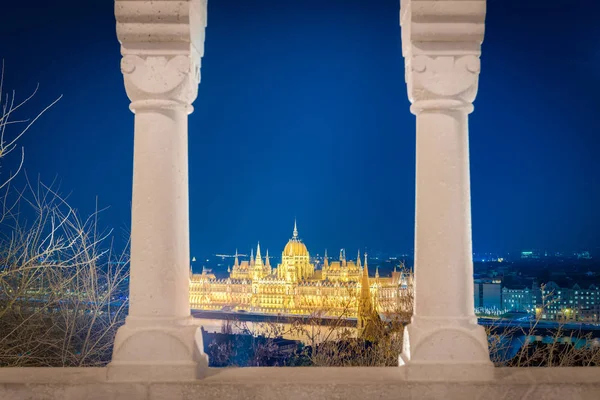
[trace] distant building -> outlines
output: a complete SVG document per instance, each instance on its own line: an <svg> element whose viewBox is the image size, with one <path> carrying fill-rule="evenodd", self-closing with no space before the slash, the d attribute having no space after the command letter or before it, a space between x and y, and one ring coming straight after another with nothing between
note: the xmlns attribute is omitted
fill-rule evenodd
<svg viewBox="0 0 600 400"><path fill-rule="evenodd" d="M368 318L373 310L379 313L398 311L406 302L407 297L412 291L412 274L394 271L391 277L380 277L377 269L374 277L369 277L366 253L363 263L359 254L356 261L347 259L345 250L340 251L340 260L330 262L326 254L321 269L316 269L305 244L300 239L295 225L293 235L283 250L280 264L273 268L270 263L268 253L266 259L262 258L259 245L255 257L253 253L248 261L240 261L235 255L232 268L228 268L229 278L219 279L205 270L202 274L191 274L190 279L190 302L193 309L249 311L261 313L307 315L320 313L347 318L358 318L360 328L364 318Z"/></svg>
<svg viewBox="0 0 600 400"><path fill-rule="evenodd" d="M577 259L592 259L592 258L589 251L585 251L577 253L576 252Z"/></svg>
<svg viewBox="0 0 600 400"><path fill-rule="evenodd" d="M502 288L499 280L492 280L478 279L474 281L474 302L476 310L502 310Z"/></svg>
<svg viewBox="0 0 600 400"><path fill-rule="evenodd" d="M539 259L540 257L540 253L535 251L522 251L520 256L522 260L523 259Z"/></svg>
<svg viewBox="0 0 600 400"><path fill-rule="evenodd" d="M534 313L536 308L536 297L533 289L528 287L512 288L504 287L502 290L502 301L504 310L508 311L512 311Z"/></svg>
<svg viewBox="0 0 600 400"><path fill-rule="evenodd" d="M579 322L598 322L600 318L600 290L597 285L592 284L585 288L577 284L574 285L570 288L559 287L556 283L551 281L544 285L540 290L540 294L537 300L536 314L542 319L555 320L569 320Z"/></svg>

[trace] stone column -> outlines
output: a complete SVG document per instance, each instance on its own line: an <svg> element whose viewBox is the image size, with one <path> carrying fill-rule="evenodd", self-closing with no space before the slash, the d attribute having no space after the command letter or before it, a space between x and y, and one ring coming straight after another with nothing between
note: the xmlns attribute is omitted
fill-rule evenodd
<svg viewBox="0 0 600 400"><path fill-rule="evenodd" d="M493 375L484 328L478 325L474 312L468 133L468 116L473 110L473 102L477 93L486 6L485 0L401 0L401 17L403 52L405 59L405 74L412 113L416 115L417 136L416 143L415 277L415 308L411 323L405 330L403 349L399 362L405 369L410 379L437 380L458 380L487 379Z"/></svg>
<svg viewBox="0 0 600 400"><path fill-rule="evenodd" d="M130 108L135 115L131 243L130 307L125 325L119 329L115 341L112 361L108 367L108 379L127 381L156 381L189 380L197 378L206 366L206 358L203 353L201 333L190 314L189 291L189 216L188 193L188 116L193 110L191 105L197 96L206 22L206 0L135 0L116 0L117 33L123 57L121 64L127 94L131 101Z"/></svg>

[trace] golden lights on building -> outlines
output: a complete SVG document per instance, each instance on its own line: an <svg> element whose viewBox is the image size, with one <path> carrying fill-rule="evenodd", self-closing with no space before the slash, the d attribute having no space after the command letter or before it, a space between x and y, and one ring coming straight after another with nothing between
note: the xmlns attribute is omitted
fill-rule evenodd
<svg viewBox="0 0 600 400"><path fill-rule="evenodd" d="M212 273L192 274L190 280L190 302L193 309L237 311L241 310L251 312L262 313L304 315L318 314L348 318L355 318L362 314L374 312L382 313L396 311L402 303L403 296L407 296L412 288L412 275L394 270L390 277L380 277L377 269L374 277L369 277L366 253L362 263L359 251L356 261L347 260L345 250L340 251L339 261L329 262L326 251L321 269L317 269L311 261L310 254L305 244L299 239L297 226L295 222L292 237L285 246L281 256L281 263L275 268L271 267L268 250L264 261L261 254L260 243L257 247L255 256L252 252L249 260L240 262L236 251L233 267L228 268L229 277L225 279L217 279Z"/></svg>

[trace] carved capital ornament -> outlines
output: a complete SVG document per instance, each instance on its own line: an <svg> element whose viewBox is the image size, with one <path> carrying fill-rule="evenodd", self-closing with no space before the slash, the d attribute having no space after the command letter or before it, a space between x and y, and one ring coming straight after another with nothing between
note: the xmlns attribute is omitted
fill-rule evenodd
<svg viewBox="0 0 600 400"><path fill-rule="evenodd" d="M429 109L465 109L470 112L477 93L480 68L481 43L483 40L485 16L485 0L401 0L400 22L402 27L402 43L405 60L405 78L407 85L409 100L413 103L412 112Z"/></svg>
<svg viewBox="0 0 600 400"><path fill-rule="evenodd" d="M127 93L132 102L132 109L138 109L145 105L160 104L164 107L183 105L188 106L196 99L200 77L200 64L192 59L192 55L160 56L153 56L125 55L121 62L121 70L123 74Z"/></svg>
<svg viewBox="0 0 600 400"><path fill-rule="evenodd" d="M121 70L124 76L126 91L132 103L131 110L138 110L147 107L161 107L165 108L185 106L191 108L191 104L196 98L200 76L201 60L204 50L204 39L206 23L206 0L115 0L115 13L117 20L117 35L121 44L122 61Z"/></svg>

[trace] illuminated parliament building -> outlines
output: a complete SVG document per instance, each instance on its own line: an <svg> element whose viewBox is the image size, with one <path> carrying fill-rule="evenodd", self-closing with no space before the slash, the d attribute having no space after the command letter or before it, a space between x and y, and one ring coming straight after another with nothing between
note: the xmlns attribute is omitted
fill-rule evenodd
<svg viewBox="0 0 600 400"><path fill-rule="evenodd" d="M268 252L264 260L261 255L260 245L257 246L256 255L252 254L249 261L239 261L236 251L233 267L228 267L229 277L225 279L218 279L204 270L201 274L192 274L190 278L190 301L192 309L239 311L279 314L310 315L316 314L347 318L356 318L368 309L378 313L395 312L401 305L403 296L408 296L412 286L412 275L394 270L390 277L380 277L377 269L374 277L369 277L366 253L361 264L360 251L356 261L346 259L345 250L340 251L339 261L329 262L326 251L321 268L315 268L306 245L299 238L295 223L293 233L282 253L281 262L275 269L270 264Z"/></svg>

